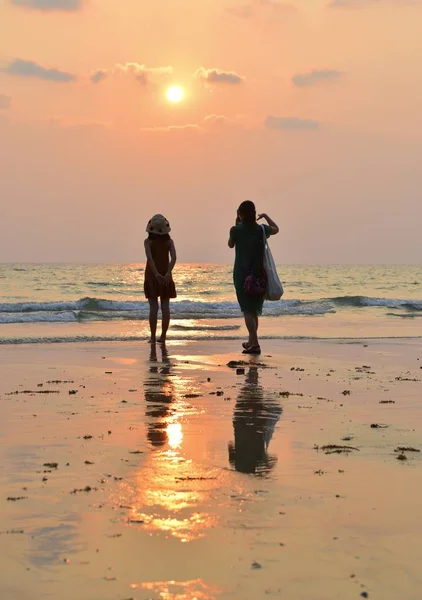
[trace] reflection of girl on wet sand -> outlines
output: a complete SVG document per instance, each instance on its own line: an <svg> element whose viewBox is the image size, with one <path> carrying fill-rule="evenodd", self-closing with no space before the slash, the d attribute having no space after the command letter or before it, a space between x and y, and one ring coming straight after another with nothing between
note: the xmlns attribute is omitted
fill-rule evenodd
<svg viewBox="0 0 422 600"><path fill-rule="evenodd" d="M172 412L171 406L174 399L173 388L173 384L169 376L171 365L165 346L161 346L162 367L158 366L157 360L156 347L152 345L150 357L150 377L145 380L146 416L150 418L148 425L148 432L147 437L152 446L157 447L165 446L168 438L167 433L168 418Z"/></svg>
<svg viewBox="0 0 422 600"><path fill-rule="evenodd" d="M240 390L234 411L233 425L234 429L234 443L229 443L229 460L232 466L239 472L260 475L266 475L275 465L278 457L268 454L268 447L276 424L280 417L282 410L276 401L269 398L264 398L265 392L263 388L259 383L258 368L251 365L245 379L245 383Z"/></svg>

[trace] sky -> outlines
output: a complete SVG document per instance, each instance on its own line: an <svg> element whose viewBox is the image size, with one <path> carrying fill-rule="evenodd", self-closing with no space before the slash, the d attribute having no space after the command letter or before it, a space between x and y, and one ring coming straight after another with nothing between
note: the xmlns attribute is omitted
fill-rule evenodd
<svg viewBox="0 0 422 600"><path fill-rule="evenodd" d="M314 264L421 263L422 249L422 71L420 67L422 0L73 0L0 0L0 262L144 262L145 224L154 213L163 213L170 221L179 261L229 263L233 257L227 246L228 232L241 201L251 199L280 226L280 234L270 242L277 263ZM184 89L184 99L178 103L168 102L165 91L176 84Z"/></svg>

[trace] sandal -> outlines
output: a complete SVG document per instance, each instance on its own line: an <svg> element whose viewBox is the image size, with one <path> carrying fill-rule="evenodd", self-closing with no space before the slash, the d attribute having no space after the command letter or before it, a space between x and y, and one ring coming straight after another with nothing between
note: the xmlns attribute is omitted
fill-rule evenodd
<svg viewBox="0 0 422 600"><path fill-rule="evenodd" d="M243 350L243 354L260 354L261 352L260 346L258 345L256 346L249 346Z"/></svg>

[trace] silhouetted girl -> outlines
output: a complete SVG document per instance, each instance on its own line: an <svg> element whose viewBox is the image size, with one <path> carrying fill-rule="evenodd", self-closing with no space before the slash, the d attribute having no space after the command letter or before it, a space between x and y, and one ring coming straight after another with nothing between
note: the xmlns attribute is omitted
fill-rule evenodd
<svg viewBox="0 0 422 600"><path fill-rule="evenodd" d="M158 314L158 297L161 301L162 323L162 332L158 342L165 343L170 321L170 299L177 296L172 274L173 269L176 263L176 252L174 243L169 234L171 230L170 224L163 215L157 214L150 219L146 229L148 236L144 243L147 262L145 272L144 291L150 305L149 320L151 335L151 343L156 343L156 334Z"/></svg>

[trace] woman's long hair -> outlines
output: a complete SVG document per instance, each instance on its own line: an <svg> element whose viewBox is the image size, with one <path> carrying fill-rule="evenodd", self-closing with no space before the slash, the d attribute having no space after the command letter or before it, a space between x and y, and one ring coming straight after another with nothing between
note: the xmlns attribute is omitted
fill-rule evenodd
<svg viewBox="0 0 422 600"><path fill-rule="evenodd" d="M256 223L256 209L254 204L251 200L246 200L239 205L238 211L238 215L245 224L251 225Z"/></svg>

